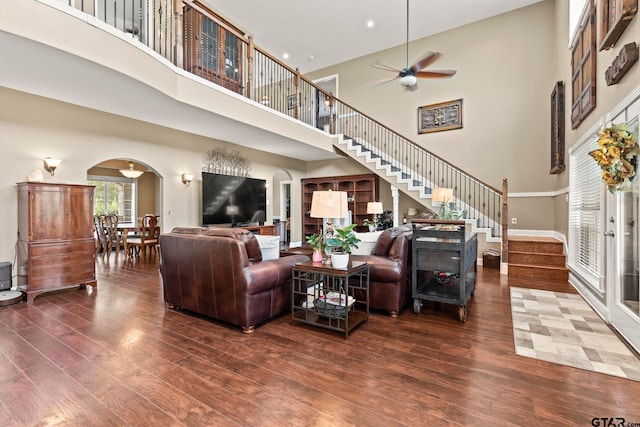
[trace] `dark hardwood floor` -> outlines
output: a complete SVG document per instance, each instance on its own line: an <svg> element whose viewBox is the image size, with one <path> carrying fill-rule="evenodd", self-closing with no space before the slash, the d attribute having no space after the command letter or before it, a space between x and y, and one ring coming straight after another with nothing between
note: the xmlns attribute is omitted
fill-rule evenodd
<svg viewBox="0 0 640 427"><path fill-rule="evenodd" d="M417 316L409 307L396 320L383 313L373 313L369 322L350 334L348 341L340 334L308 326L291 324L289 313L260 326L253 335L243 335L239 328L164 308L156 256L130 264L113 258L97 261L98 289L75 289L42 295L30 304L23 303L0 308L0 426L49 425L116 426L126 425L255 426L436 426L459 425L484 426L592 426L592 418L624 417L628 423L640 423L640 383L514 355L509 285L573 292L568 284L509 278L493 270L481 271L466 323L458 321L457 306L427 307Z"/></svg>

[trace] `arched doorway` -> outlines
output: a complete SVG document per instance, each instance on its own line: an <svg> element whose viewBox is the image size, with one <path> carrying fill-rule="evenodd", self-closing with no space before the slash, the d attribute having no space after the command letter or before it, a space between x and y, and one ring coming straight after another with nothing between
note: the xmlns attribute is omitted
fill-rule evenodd
<svg viewBox="0 0 640 427"><path fill-rule="evenodd" d="M146 214L160 215L162 211L162 199L161 194L162 178L152 167L139 161L131 159L110 159L97 164L87 170L87 180L90 185L95 185L96 189L94 193L94 214L117 214L121 223L134 225L138 226L142 217ZM143 172L136 178L125 177L120 171L130 169Z"/></svg>

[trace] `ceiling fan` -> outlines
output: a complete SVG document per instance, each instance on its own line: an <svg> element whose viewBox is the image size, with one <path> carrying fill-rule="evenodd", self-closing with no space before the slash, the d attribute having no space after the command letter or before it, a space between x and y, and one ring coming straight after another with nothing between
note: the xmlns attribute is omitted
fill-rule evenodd
<svg viewBox="0 0 640 427"><path fill-rule="evenodd" d="M418 78L447 78L453 76L457 70L437 70L425 71L424 69L439 57L441 53L429 51L425 52L413 65L409 66L409 0L407 0L407 31L406 56L407 58L406 67L401 69L393 66L383 61L377 61L371 66L381 69L399 73L391 78L387 78L370 84L371 88L377 86L399 79L400 85L409 91L414 91L418 88L417 81Z"/></svg>

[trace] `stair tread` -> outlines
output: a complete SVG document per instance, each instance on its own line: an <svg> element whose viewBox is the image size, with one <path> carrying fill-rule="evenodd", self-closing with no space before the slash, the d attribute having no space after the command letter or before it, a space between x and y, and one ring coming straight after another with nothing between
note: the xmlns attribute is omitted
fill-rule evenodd
<svg viewBox="0 0 640 427"><path fill-rule="evenodd" d="M510 262L508 263L509 267L509 268L514 267L532 268L550 270L560 270L562 271L567 270L568 272L568 268L564 266L541 265L537 264L515 264Z"/></svg>
<svg viewBox="0 0 640 427"><path fill-rule="evenodd" d="M561 256L565 257L565 254L561 253L538 252L526 251L516 251L508 250L509 255L514 254L520 254L533 255L554 256L556 257Z"/></svg>
<svg viewBox="0 0 640 427"><path fill-rule="evenodd" d="M539 243L539 242L550 243L555 243L562 244L562 241L554 237L546 236L509 236L507 241L527 241Z"/></svg>

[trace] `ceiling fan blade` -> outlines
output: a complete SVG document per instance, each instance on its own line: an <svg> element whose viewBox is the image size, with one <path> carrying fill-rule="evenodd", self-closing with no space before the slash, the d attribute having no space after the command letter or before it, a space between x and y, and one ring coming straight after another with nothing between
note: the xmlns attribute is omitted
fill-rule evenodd
<svg viewBox="0 0 640 427"><path fill-rule="evenodd" d="M447 78L452 76L456 74L457 70L434 70L432 71L421 71L416 73L415 76L418 78Z"/></svg>
<svg viewBox="0 0 640 427"><path fill-rule="evenodd" d="M417 73L432 63L437 59L438 59L441 54L438 52L427 51L417 60L415 62L410 68L413 71Z"/></svg>
<svg viewBox="0 0 640 427"><path fill-rule="evenodd" d="M373 82L367 84L367 86L372 87L376 87L386 83L391 82L399 78L399 76L393 76L395 77L380 80Z"/></svg>
<svg viewBox="0 0 640 427"><path fill-rule="evenodd" d="M373 67L389 71L394 71L399 73L401 71L400 69L389 64L383 61L377 61L370 66L374 66Z"/></svg>

